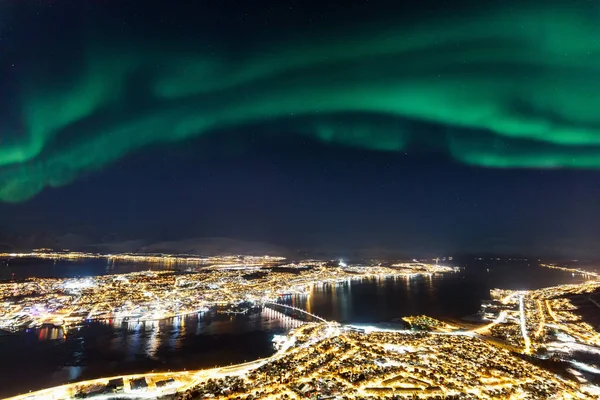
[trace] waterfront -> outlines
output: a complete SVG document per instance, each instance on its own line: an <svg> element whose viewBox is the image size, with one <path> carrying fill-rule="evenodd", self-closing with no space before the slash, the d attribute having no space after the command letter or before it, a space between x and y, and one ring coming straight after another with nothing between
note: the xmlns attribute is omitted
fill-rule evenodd
<svg viewBox="0 0 600 400"><path fill-rule="evenodd" d="M265 314L241 315L219 315L208 313L199 317L194 315L159 321L133 322L116 325L107 323L92 323L63 337L62 329L46 327L21 334L0 337L0 347L5 361L0 368L5 379L0 392L0 398L23 392L23 382L29 382L28 390L42 389L75 380L89 379L114 374L205 368L241 362L270 355L274 351L271 340L274 334L281 333L292 327L291 323L266 312Z"/></svg>
<svg viewBox="0 0 600 400"><path fill-rule="evenodd" d="M59 259L21 258L6 258L0 260L0 281L25 279L30 277L47 278L68 278L119 274L151 270L155 271L170 270L174 268L173 264L165 263L143 263L128 261L116 261L104 259L87 259L81 260Z"/></svg>
<svg viewBox="0 0 600 400"><path fill-rule="evenodd" d="M528 362L507 349L491 344L473 332L450 332L377 329L371 326L367 329L329 322L325 323L309 323L278 337L278 351L269 357L231 366L199 370L138 374L107 377L60 386L11 398L11 400L31 400L41 398L55 400L89 398L158 398L182 400L212 398L227 400L234 398L238 399L341 398L368 399L382 398L393 399L433 398L468 399L522 398L527 399L551 398L572 399L596 398L598 387L594 385L578 385ZM580 383L587 383L580 373Z"/></svg>
<svg viewBox="0 0 600 400"><path fill-rule="evenodd" d="M274 352L271 341L274 334L282 333L295 326L292 318L286 317L274 310L266 309L239 315L218 314L214 311L158 321L115 323L93 323L64 337L61 329L46 327L19 335L0 336L0 349L6 361L0 369L7 381L0 391L0 396L14 395L23 391L22 381L32 382L27 390L39 389L72 381L128 373L206 368L240 362L270 355ZM489 298L489 291L500 280L506 288L519 288L523 285L533 288L562 283L580 282L584 277L574 276L569 273L537 268L523 269L521 265L485 269L473 267L456 273L428 276L402 277L382 279L373 278L314 286L309 296L285 296L282 301L326 318L343 322L370 323L398 321L402 316L424 314L442 318L446 317L457 318L475 313L480 309L481 301ZM137 270L157 269L156 265L135 264ZM78 271L89 271L88 267L82 266Z"/></svg>

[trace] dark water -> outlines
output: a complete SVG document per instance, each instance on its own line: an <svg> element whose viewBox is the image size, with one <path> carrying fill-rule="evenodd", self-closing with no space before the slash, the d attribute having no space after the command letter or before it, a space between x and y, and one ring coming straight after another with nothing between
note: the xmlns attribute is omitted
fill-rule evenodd
<svg viewBox="0 0 600 400"><path fill-rule="evenodd" d="M0 260L0 281L14 279L22 279L30 277L68 278L86 276L92 276L118 274L151 270L161 270L179 268L179 265L159 263L137 263L121 261L112 261L105 259L63 260L36 259L26 258L16 258L7 260Z"/></svg>
<svg viewBox="0 0 600 400"><path fill-rule="evenodd" d="M65 337L60 329L46 328L17 335L0 336L0 351L2 355L0 397L12 395L77 380L139 372L204 368L237 363L270 355L273 351L271 340L274 334L282 333L300 323L276 310L264 309L241 315L227 315L214 312L155 322L136 322L114 325L99 322L72 332ZM482 299L488 299L490 288L530 289L559 284L580 282L583 277L564 272L513 264L489 267L472 267L457 273L427 277L387 279L371 279L315 287L309 297L292 297L281 299L284 303L301 308L324 318L344 322L367 323L387 322L406 315L425 314L437 317L461 317L478 312ZM60 261L56 263L45 261L36 265L25 263L19 277L24 277L28 274L65 277L166 268L157 264L118 264L109 268L96 260L75 263ZM14 264L9 267L16 273L18 269Z"/></svg>
<svg viewBox="0 0 600 400"><path fill-rule="evenodd" d="M2 357L0 368L3 383L0 387L0 398L42 388L63 384L69 381L90 379L99 377L142 372L206 368L237 363L268 356L273 353L272 336L298 326L300 322L269 309L248 315L230 315L209 313L153 322L134 322L111 325L107 323L94 323L71 332L65 337L61 328L44 328L17 335L0 336L0 350Z"/></svg>

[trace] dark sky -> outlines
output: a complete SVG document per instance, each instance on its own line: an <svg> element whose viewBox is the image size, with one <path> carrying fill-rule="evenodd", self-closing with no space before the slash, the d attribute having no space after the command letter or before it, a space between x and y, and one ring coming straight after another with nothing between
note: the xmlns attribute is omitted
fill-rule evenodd
<svg viewBox="0 0 600 400"><path fill-rule="evenodd" d="M178 249L197 250L205 238L227 238L296 250L349 254L363 248L372 255L397 252L409 255L434 255L467 252L518 253L543 256L600 257L596 244L600 239L600 129L600 42L600 15L596 3L585 1L395 2L361 1L343 2L237 2L31 1L3 0L0 21L0 244L4 248L49 245L76 247L106 243L105 249L139 249L156 242Z"/></svg>

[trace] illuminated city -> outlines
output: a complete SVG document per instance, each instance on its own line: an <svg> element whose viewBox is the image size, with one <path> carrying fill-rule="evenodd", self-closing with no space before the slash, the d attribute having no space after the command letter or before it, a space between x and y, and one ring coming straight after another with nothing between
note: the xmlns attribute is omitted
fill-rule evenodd
<svg viewBox="0 0 600 400"><path fill-rule="evenodd" d="M435 264L411 263L392 264L388 267L377 265L346 265L343 261L331 264L323 261L309 260L305 262L285 264L282 258L272 257L238 257L193 258L191 264L209 264L194 272L153 271L70 279L30 278L22 282L0 283L0 328L13 331L25 328L33 328L48 324L65 328L93 320L157 320L206 311L213 307L236 307L240 310L275 302L282 296L297 295L308 295L312 286L358 279L428 275L452 272L456 269ZM120 258L142 262L158 262L164 259L169 264L175 259L187 264L185 257L135 255L113 256L100 256L77 253L64 253L66 259L91 257ZM60 256L56 253L33 253L20 255L12 254L6 257L26 257L55 258Z"/></svg>
<svg viewBox="0 0 600 400"><path fill-rule="evenodd" d="M279 263L285 259L284 257L260 256L228 256L202 257L191 255L151 254L138 254L134 253L114 254L108 254L77 252L66 250L60 251L44 248L40 248L28 253L0 253L0 259L5 258L30 258L49 259L53 260L60 259L72 260L91 259L105 259L108 261L125 261L170 264L177 264L175 263L188 264L209 265L216 266L221 265L234 266L238 265L243 266L261 266L268 265L272 263Z"/></svg>
<svg viewBox="0 0 600 400"><path fill-rule="evenodd" d="M74 384L16 397L14 399L44 398L51 399L97 396L107 398L123 396L156 397L173 394L180 399L212 398L225 399L234 397L276 399L342 395L348 398L414 398L415 394L423 398L479 398L483 399L504 398L520 398L535 399L556 396L565 399L584 399L594 395L595 387L577 384L557 376L514 355L508 350L488 343L469 332L445 333L434 332L396 331L371 327L343 326L333 323L305 325L290 332L288 336L277 340L280 348L272 357L244 364L210 370L114 377Z"/></svg>
<svg viewBox="0 0 600 400"><path fill-rule="evenodd" d="M283 295L309 296L311 286L327 284L335 285L349 280L378 278L401 279L415 275L454 273L456 268L415 262L380 265L355 265L343 262L309 261L289 263L273 257L252 258L252 265L243 266L249 259L242 257L214 257L208 265L195 272L154 271L73 279L30 279L20 282L2 284L2 327L15 330L53 324L67 328L94 320L153 320L191 313L201 313L213 307L221 307L226 312L243 312L252 307L284 307L304 316L288 334L274 336L273 343L277 351L272 356L242 364L210 369L117 376L75 383L19 396L13 399L117 398L121 397L196 399L207 398L277 399L309 397L382 398L513 398L534 399L543 398L586 399L600 394L594 375L600 372L593 363L580 360L574 353L600 354L600 334L578 314L582 296L595 307L600 306L592 296L600 294L600 279L527 291L491 290L491 300L483 304L479 314L480 322L443 321L424 315L403 317L406 328L359 324L341 324L279 302ZM534 360L568 365L561 374L556 374ZM595 274L552 265L541 266L595 277Z"/></svg>
<svg viewBox="0 0 600 400"><path fill-rule="evenodd" d="M0 0L0 400L479 400L600 400L600 14L600 0L248 0Z"/></svg>

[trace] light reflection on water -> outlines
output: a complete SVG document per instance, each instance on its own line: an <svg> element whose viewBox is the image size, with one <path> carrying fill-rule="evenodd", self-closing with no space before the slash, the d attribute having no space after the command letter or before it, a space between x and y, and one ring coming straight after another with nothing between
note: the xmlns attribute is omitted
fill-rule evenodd
<svg viewBox="0 0 600 400"><path fill-rule="evenodd" d="M206 368L240 362L267 356L273 353L271 338L302 323L291 316L297 313L276 306L233 315L211 312L190 315L158 321L123 321L109 320L70 330L66 337L61 328L46 327L21 335L0 337L0 350L4 362L0 364L4 384L0 389L0 398L22 392L52 386L75 380L156 370L176 370ZM389 322L407 315L427 314L436 317L460 317L478 312L481 300L488 298L490 289L497 286L511 288L533 288L581 281L580 277L533 269L510 274L506 269L428 276L404 277L392 279L365 279L337 284L315 285L308 296L286 296L279 301L331 320L359 323Z"/></svg>
<svg viewBox="0 0 600 400"><path fill-rule="evenodd" d="M473 314L479 310L482 300L489 299L489 290L498 287L517 289L532 289L566 283L575 283L589 280L586 276L535 268L512 270L507 267L484 271L462 271L458 273L419 276L411 275L388 278L365 278L353 281L349 280L338 283L321 284L313 286L308 296L292 296L281 299L284 303L303 309L327 319L345 323L356 322L364 323L385 322L398 319L404 316L424 314L441 318L447 317L458 318Z"/></svg>
<svg viewBox="0 0 600 400"><path fill-rule="evenodd" d="M45 326L37 330L38 334L38 340L42 341L51 340L64 340L65 336L64 329L51 326Z"/></svg>
<svg viewBox="0 0 600 400"><path fill-rule="evenodd" d="M59 341L64 342L75 336L79 342L84 342L84 331L101 327L107 327L116 333L112 337L109 348L116 351L126 349L125 353L132 356L143 353L149 357L154 357L160 348L166 348L176 350L182 347L183 340L191 334L196 335L217 335L239 333L246 331L284 331L301 326L308 319L300 313L296 314L285 314L286 310L279 311L272 308L265 307L245 314L200 313L195 315L180 316L162 320L106 320L94 322L86 326L73 328L66 334L62 327L45 326L37 330L37 341Z"/></svg>
<svg viewBox="0 0 600 400"><path fill-rule="evenodd" d="M0 390L0 397L13 395L23 391L23 383L28 382L27 391L61 384L72 381L155 370L176 370L205 368L242 362L268 356L274 352L271 340L274 334L279 334L301 325L303 321L272 308L256 308L244 314L228 314L209 312L178 317L157 321L147 321L133 320L125 321L109 320L96 322L77 328L71 328L66 336L62 328L48 326L19 335L12 335L0 339L0 348L7 363L0 364L0 373L12 378ZM39 370L24 368L20 371L8 368L12 359L23 365L23 357L43 368ZM11 348L9 340L14 341L16 345ZM30 347L33 340L36 347Z"/></svg>

